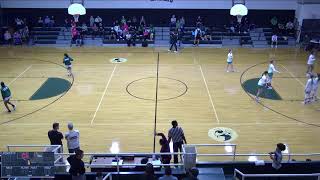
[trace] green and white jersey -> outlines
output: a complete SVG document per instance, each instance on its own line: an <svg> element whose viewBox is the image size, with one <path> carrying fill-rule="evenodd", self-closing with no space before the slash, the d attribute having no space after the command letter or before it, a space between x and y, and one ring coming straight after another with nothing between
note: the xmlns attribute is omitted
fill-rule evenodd
<svg viewBox="0 0 320 180"><path fill-rule="evenodd" d="M10 90L6 85L5 87L1 87L1 94L3 99L11 96L11 94Z"/></svg>

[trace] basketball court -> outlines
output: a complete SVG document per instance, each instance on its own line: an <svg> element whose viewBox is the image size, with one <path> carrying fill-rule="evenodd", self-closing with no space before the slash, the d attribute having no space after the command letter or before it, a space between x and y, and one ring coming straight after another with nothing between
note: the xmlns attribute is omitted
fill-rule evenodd
<svg viewBox="0 0 320 180"><path fill-rule="evenodd" d="M210 144L231 143L238 144L236 153L266 153L272 151L278 142L286 143L291 153L307 153L320 151L319 140L315 135L319 130L320 124L319 120L320 108L319 102L308 105L303 105L307 53L300 49L234 49L235 74L225 72L227 49L186 48L179 53L169 53L164 49L142 48L81 48L65 50L54 48L15 48L1 47L0 52L1 80L8 84L13 94L13 100L17 105L17 110L10 114L6 112L4 106L0 114L0 151L4 151L7 144L49 144L47 133L53 122L60 122L60 131L67 132L67 122L73 122L76 129L80 130L80 142L82 150L93 152L108 152L112 142L120 142L120 152L152 152L154 143L154 131L167 133L173 119L184 129L188 144ZM253 100L254 95L255 81L267 69L269 57L276 57L275 67L282 73L274 75L273 84L274 89L267 92L259 104ZM66 51L74 60L73 65L74 77L68 77L66 70L62 64L62 57ZM203 152L224 152L216 149L203 149ZM157 153L159 150L158 139L155 139ZM320 72L318 64L314 72ZM225 133L220 134L217 128Z"/></svg>

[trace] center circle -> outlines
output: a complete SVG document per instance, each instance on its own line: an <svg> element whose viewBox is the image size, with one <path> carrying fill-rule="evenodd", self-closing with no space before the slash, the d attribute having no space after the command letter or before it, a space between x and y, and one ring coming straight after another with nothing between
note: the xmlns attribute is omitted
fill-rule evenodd
<svg viewBox="0 0 320 180"><path fill-rule="evenodd" d="M129 83L126 88L127 93L136 98L144 100L155 101L156 99L156 84L157 78L155 77L145 77L147 78L143 78L135 80ZM171 78L165 77L159 77L158 80L158 101L162 101L174 99L182 96L187 93L188 89L188 86L183 82L179 80Z"/></svg>

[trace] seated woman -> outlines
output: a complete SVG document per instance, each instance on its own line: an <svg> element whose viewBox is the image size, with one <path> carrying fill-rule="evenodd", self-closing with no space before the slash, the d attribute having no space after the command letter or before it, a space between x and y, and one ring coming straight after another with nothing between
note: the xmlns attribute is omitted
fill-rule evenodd
<svg viewBox="0 0 320 180"><path fill-rule="evenodd" d="M4 34L4 38L5 44L11 44L12 42L12 37L9 31L7 30Z"/></svg>
<svg viewBox="0 0 320 180"><path fill-rule="evenodd" d="M21 34L17 31L16 31L13 36L14 44L15 45L22 45L22 41Z"/></svg>

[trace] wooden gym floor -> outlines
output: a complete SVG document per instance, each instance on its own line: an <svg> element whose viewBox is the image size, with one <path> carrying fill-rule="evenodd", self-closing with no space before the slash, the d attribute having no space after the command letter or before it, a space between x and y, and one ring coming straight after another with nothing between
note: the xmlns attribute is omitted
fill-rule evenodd
<svg viewBox="0 0 320 180"><path fill-rule="evenodd" d="M158 54L159 56L159 78L156 131L167 133L173 119L177 120L185 132L188 143L197 144L206 143L219 143L208 136L208 132L211 128L224 127L233 129L239 136L232 142L238 145L236 153L266 153L274 150L276 143L283 142L289 145L290 152L297 153L320 152L320 141L317 137L320 125L319 117L320 113L320 107L319 102L305 107L302 103L305 81L306 61L308 54L299 49L234 49L234 65L238 72L232 73L225 72L227 49L195 48L187 48L176 54L167 52L163 49L141 48L75 48L69 49L29 47L0 47L0 80L8 84L13 94L13 102L17 103L17 110L9 114L2 108L0 114L0 150L4 151L7 144L48 144L47 132L51 127L53 122L59 122L61 132L67 132L67 122L72 121L76 129L80 129L80 138L81 148L87 152L108 152L112 141L120 142L120 152L153 152L153 135L155 124L155 101L157 66ZM247 80L260 77L261 73L268 68L266 63L270 57L276 57L276 66L282 73L276 74L273 83L274 88L283 100L262 99L262 104L256 103L243 89L240 83ZM50 76L68 80L72 85L68 93L41 100L28 100L42 85ZM66 51L75 61L73 62L74 80L66 75L66 71L62 66L62 57ZM127 62L119 64L110 63L110 59L118 57L127 58ZM203 152L225 152L220 148L203 149ZM156 138L156 152L160 148ZM320 71L318 64L315 72Z"/></svg>

